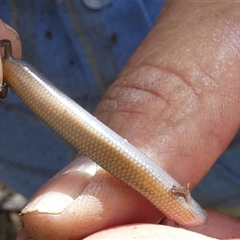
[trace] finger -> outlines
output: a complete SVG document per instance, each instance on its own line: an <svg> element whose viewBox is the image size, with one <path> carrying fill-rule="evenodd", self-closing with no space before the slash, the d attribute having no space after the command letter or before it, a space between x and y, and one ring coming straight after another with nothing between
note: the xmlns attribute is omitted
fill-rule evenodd
<svg viewBox="0 0 240 240"><path fill-rule="evenodd" d="M22 49L20 39L18 33L12 28L9 25L5 24L1 19L0 21L0 39L9 39L11 41L12 45L13 56L17 58L20 58L22 53Z"/></svg>
<svg viewBox="0 0 240 240"><path fill-rule="evenodd" d="M159 22L129 62L118 79L109 90L96 111L96 115L108 125L139 148L167 170L174 177L184 185L190 182L192 187L198 182L229 143L239 126L239 84L238 77L240 72L237 39L238 19L237 5L230 3L226 9L226 4L206 3L192 3L187 7L178 3L173 3L163 14ZM34 204L26 209L23 220L28 230L40 239L53 239L80 238L102 229L122 223L139 222L151 220L155 221L162 215L135 193L103 171L99 169L84 188L81 193L77 192L73 202L62 212L53 215L51 210L41 213L41 203ZM33 198L33 202L42 195L47 195L58 184L58 191L72 197L65 189L61 174L48 187ZM76 174L74 180L78 183L81 179L85 179L85 174ZM44 204L47 209L55 209L53 204L47 206L48 202L45 197ZM149 215L142 219L143 213L148 211ZM192 11L198 15L192 20ZM69 171L64 176L73 177ZM231 23L231 28L224 23ZM87 205L86 199L92 203Z"/></svg>
<svg viewBox="0 0 240 240"><path fill-rule="evenodd" d="M225 149L235 134L239 126L239 89L240 85L239 79L239 57L237 53L240 45L233 39L238 39L237 33L239 32L238 19L239 4L229 4L227 8L225 4L211 3L199 3L194 2L187 6L183 3L172 3L168 9L160 16L159 22L127 64L117 80L108 90L96 111L97 115L100 119L135 145L166 169L169 173L184 185L190 182L190 187L194 187L209 169L218 157ZM197 14L192 20L192 11Z"/></svg>
<svg viewBox="0 0 240 240"><path fill-rule="evenodd" d="M103 239L107 240L110 239L115 239L116 235L118 239L126 239L130 240L139 239L145 239L143 240L150 239L163 239L180 240L178 239L186 240L190 239L203 240L212 240L214 239L200 234L188 231L184 229L177 228L161 225L139 224L133 224L135 225L131 225L116 227L114 228L101 231L86 238L83 239L85 240L89 240L96 239L94 240Z"/></svg>
<svg viewBox="0 0 240 240"><path fill-rule="evenodd" d="M232 238L240 238L239 220L238 218L234 218L218 212L212 210L208 210L208 217L207 221L203 224L199 226L195 227L185 228L188 230L203 234L203 235L210 236L219 239L227 238L225 239ZM168 226L177 226L172 222L169 223L165 222Z"/></svg>
<svg viewBox="0 0 240 240"><path fill-rule="evenodd" d="M16 58L20 58L21 56L21 44L19 36L17 32L9 26L2 21L0 19L0 39L9 39L12 43L13 50L13 54ZM0 60L0 84L2 84L3 78L2 67L2 63ZM0 51L2 57L4 53L2 49Z"/></svg>
<svg viewBox="0 0 240 240"><path fill-rule="evenodd" d="M102 231L83 239L86 240L90 240L95 239L93 240L104 239L106 240L111 239L126 239L131 240L140 239L138 240L145 239L143 240L152 239L161 239L182 240L194 239L199 240L212 240L216 238L211 238L200 234L188 231L183 229L175 228L167 226L160 225L140 224L134 224L132 225L126 225L113 228ZM32 240L31 236L23 230L18 234L17 240Z"/></svg>
<svg viewBox="0 0 240 240"><path fill-rule="evenodd" d="M92 235L84 239L87 239L85 240L98 239L115 239L114 236L118 236L119 239L169 239L174 240L174 239L178 240L181 239L183 240L194 239L198 240L217 239L219 238L214 238L206 236L202 234L197 233L180 228L176 228L160 225L162 226L152 225L147 224L143 225L135 224L135 225L116 227L112 229L107 229ZM237 239L235 238L230 238L233 239Z"/></svg>
<svg viewBox="0 0 240 240"><path fill-rule="evenodd" d="M237 219L233 218L227 216L214 211L208 211L209 218L206 223L201 226L187 229L178 228L169 226L149 224L138 224L121 226L101 231L90 236L84 239L90 240L93 239L114 239L117 235L119 239L214 239L240 239L240 235L239 222Z"/></svg>
<svg viewBox="0 0 240 240"><path fill-rule="evenodd" d="M22 219L25 227L33 236L37 236L37 239L68 239L70 235L73 238L86 236L100 229L125 223L140 222L153 222L160 217L159 213L145 198L141 197L114 177L107 173L86 157L80 157L62 171L40 190L36 194L23 211ZM125 208L129 209L126 212Z"/></svg>
<svg viewBox="0 0 240 240"><path fill-rule="evenodd" d="M148 224L141 224L127 225L116 227L98 232L86 238L84 238L88 240L93 239L115 239L117 235L119 239L168 239L214 239L206 236L211 236L217 239L240 239L240 235L239 224L238 220L219 213L214 211L208 211L208 221L203 225L198 227L192 228L185 230L181 228L173 228L169 226ZM25 231L21 231L18 236L18 240L30 240L30 235ZM202 234L195 234L200 233Z"/></svg>

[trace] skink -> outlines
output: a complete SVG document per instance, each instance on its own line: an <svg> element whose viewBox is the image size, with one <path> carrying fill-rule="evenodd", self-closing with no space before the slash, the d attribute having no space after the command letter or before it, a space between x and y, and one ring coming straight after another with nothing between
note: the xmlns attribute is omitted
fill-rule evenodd
<svg viewBox="0 0 240 240"><path fill-rule="evenodd" d="M182 186L147 156L94 117L49 82L43 75L38 72L29 64L12 56L11 42L8 40L0 40L0 47L4 48L4 56L2 60L3 66L3 76L5 85L2 85L2 95L6 95L6 84L27 104L32 111L50 127L71 144L92 159L104 169L137 191L144 196L170 219L183 226L194 226L203 223L206 219L206 212L191 197L189 190Z"/></svg>

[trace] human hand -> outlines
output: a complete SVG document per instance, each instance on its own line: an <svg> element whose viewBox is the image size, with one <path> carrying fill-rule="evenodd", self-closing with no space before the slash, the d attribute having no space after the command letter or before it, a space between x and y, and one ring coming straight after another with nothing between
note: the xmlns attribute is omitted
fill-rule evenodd
<svg viewBox="0 0 240 240"><path fill-rule="evenodd" d="M12 42L13 46L13 54L16 58L20 58L22 52L20 39L18 33L13 29L7 25L2 21L0 19L0 39L8 39ZM2 67L2 63L0 60L0 85L2 84L3 78ZM2 48L1 51L1 56L4 56L4 53Z"/></svg>
<svg viewBox="0 0 240 240"><path fill-rule="evenodd" d="M190 183L193 188L210 168L216 159L226 148L239 127L240 116L239 112L240 68L239 46L238 42L240 7L239 3L203 2L184 3L180 2L168 2L155 27L132 57L114 84L110 87L95 113L97 117L149 156L160 165L183 185ZM189 234L195 234L181 229L158 225L139 225L134 223L153 223L162 218L161 213L142 197L110 175L85 158L81 157L64 170L38 192L24 211L22 218L28 234L24 231L19 234L19 239L29 239L29 234L38 239L81 239L88 236L88 239L131 238L136 237L144 239L175 235L178 239L181 233L182 239L189 239ZM209 217L204 225L189 229L216 238L235 238L240 237L239 225L237 220L209 210ZM120 226L111 230L99 231L115 226ZM83 162L85 167L79 167ZM131 223L135 225L125 225Z"/></svg>

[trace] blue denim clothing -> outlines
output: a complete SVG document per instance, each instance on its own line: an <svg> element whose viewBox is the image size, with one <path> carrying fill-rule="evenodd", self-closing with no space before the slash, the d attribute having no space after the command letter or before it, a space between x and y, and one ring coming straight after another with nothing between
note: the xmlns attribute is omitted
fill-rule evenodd
<svg viewBox="0 0 240 240"><path fill-rule="evenodd" d="M165 1L143 0L120 1L116 0L50 1L11 1L1 0L0 18L18 31L23 44L23 59L30 63L43 73L59 88L90 112L95 108L106 88L112 83L123 66L143 39L151 29ZM12 188L28 197L33 193L56 173L70 162L76 153L72 148L39 120L15 95L10 92L6 100L0 101L0 179ZM227 150L222 156L203 180L193 192L193 196L204 206L215 207L239 206L240 196L240 167L238 162L240 157L239 134Z"/></svg>

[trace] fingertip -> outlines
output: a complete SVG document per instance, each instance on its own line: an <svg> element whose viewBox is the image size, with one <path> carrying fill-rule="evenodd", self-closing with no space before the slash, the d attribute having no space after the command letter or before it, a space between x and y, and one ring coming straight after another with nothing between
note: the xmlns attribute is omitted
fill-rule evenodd
<svg viewBox="0 0 240 240"><path fill-rule="evenodd" d="M82 157L77 159L65 168L53 178L32 197L28 203L24 208L21 213L24 214L32 212L35 212L51 214L60 214L66 210L79 196L88 185L91 181L93 177L96 173L98 166L92 161L86 157Z"/></svg>
<svg viewBox="0 0 240 240"><path fill-rule="evenodd" d="M130 188L97 166L97 171L92 176L86 175L85 171L81 172L81 167L83 163L87 164L88 160L84 156L75 161L62 171L47 185L40 190L30 201L23 211L21 216L25 227L30 234L37 237L40 240L55 239L82 238L100 230L125 223L142 222L155 222L159 217L161 213L146 200ZM88 168L85 164L85 170L90 168L92 164L89 162ZM68 206L62 207L61 201ZM62 199L62 197L70 200L70 202Z"/></svg>
<svg viewBox="0 0 240 240"><path fill-rule="evenodd" d="M18 34L13 28L5 23L0 19L0 39L8 39L10 40L12 44L13 56L16 58L21 58L22 52L22 47L19 35Z"/></svg>

